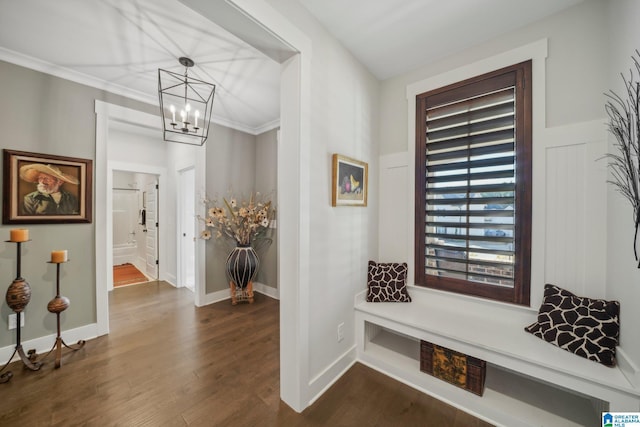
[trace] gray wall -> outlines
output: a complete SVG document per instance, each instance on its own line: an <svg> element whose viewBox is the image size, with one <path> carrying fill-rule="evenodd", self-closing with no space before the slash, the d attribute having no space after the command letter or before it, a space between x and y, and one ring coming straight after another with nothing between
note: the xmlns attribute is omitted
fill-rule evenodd
<svg viewBox="0 0 640 427"><path fill-rule="evenodd" d="M221 202L223 197L228 198L230 194L237 198L248 197L254 189L255 177L255 136L224 127L213 125L206 147L206 194L209 199L216 199ZM229 287L223 266L231 246L223 239L218 239L214 237L206 243L206 293L227 289Z"/></svg>
<svg viewBox="0 0 640 427"><path fill-rule="evenodd" d="M254 192L259 192L276 204L277 169L277 152L276 129L256 136L213 124L212 134L207 141L206 152L206 194L209 199L216 199L221 203L223 196L229 198L231 194L239 200L245 200ZM234 245L226 239L215 239L215 236L206 243L206 293L228 289L229 284L225 275L224 264L229 252ZM274 243L259 252L261 265L256 281L271 287L277 288L276 236L275 229L268 231Z"/></svg>
<svg viewBox="0 0 640 427"><path fill-rule="evenodd" d="M260 193L269 197L276 209L277 215L277 207L276 203L277 197L277 130L275 129L256 136L256 143L255 190ZM272 244L260 252L261 262L261 266L256 280L261 283L277 289L277 229L270 229L268 235L272 240Z"/></svg>
<svg viewBox="0 0 640 427"><path fill-rule="evenodd" d="M0 85L2 92L0 99L0 128L4 129L0 148L47 154L76 157L95 160L95 125L94 100L98 99L142 111L155 113L155 107L8 63L0 61ZM61 315L62 330L93 324L96 320L95 295L95 222L90 224L51 224L19 226L29 228L32 241L23 245L22 262L22 276L30 283L32 290L31 300L25 311L25 326L22 331L23 341L56 333L55 316L46 310L47 303L55 296L55 267L47 262L53 249L68 249L70 262L61 267L61 293L70 299L71 307ZM16 248L14 244L3 242L8 239L10 229L19 227L15 225L0 225L0 270L0 274L7 287L16 275ZM12 312L3 300L0 307L0 347L15 345L15 332L7 330L7 315Z"/></svg>

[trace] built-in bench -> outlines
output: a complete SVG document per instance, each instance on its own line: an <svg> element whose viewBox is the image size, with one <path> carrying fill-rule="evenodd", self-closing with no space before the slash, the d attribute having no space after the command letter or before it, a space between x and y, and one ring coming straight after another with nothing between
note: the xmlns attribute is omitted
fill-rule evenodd
<svg viewBox="0 0 640 427"><path fill-rule="evenodd" d="M441 292L430 292L410 288L413 303L367 303L365 291L356 296L355 307L356 335L358 357L361 362L424 392L495 424L507 426L599 426L602 411L640 412L640 390L633 387L619 368L610 368L558 348L524 331L523 327L536 321L537 311L527 308L463 297L453 298ZM420 339L487 361L486 388L482 398L420 371Z"/></svg>

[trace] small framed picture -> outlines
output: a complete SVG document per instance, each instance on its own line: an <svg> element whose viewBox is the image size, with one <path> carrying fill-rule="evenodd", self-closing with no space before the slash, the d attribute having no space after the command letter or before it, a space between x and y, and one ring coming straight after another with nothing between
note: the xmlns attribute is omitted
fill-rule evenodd
<svg viewBox="0 0 640 427"><path fill-rule="evenodd" d="M353 159L337 154L333 154L332 169L332 206L367 206L368 180L368 164L364 162Z"/></svg>
<svg viewBox="0 0 640 427"><path fill-rule="evenodd" d="M70 223L90 223L92 219L92 160L17 151L4 149L3 190L3 224Z"/></svg>

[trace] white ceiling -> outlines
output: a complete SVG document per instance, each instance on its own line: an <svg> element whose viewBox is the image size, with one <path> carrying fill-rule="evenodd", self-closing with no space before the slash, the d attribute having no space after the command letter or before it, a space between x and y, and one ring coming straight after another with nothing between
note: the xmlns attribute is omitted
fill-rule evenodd
<svg viewBox="0 0 640 427"><path fill-rule="evenodd" d="M581 2L583 0L298 0L362 63L380 80L386 79L428 64L555 13Z"/></svg>
<svg viewBox="0 0 640 427"><path fill-rule="evenodd" d="M280 65L205 18L175 0L0 0L0 50L0 59L33 67L32 57L45 62L38 65L44 71L54 71L61 75L70 70L75 80L102 87L149 103L158 104L158 68L184 73L184 69L176 58L186 55L197 62L188 75L217 84L213 113L216 122L253 133L268 129L279 122L279 81ZM23 58L15 53L26 55L32 58Z"/></svg>
<svg viewBox="0 0 640 427"><path fill-rule="evenodd" d="M220 1L174 0L0 0L0 59L37 69L157 105L157 68L180 72L185 71L176 58L187 55L197 63L188 75L217 84L213 114L215 122L256 134L276 126L279 120L279 64L183 4L188 3L205 12L215 13ZM298 0L379 79L385 79L433 62L576 4L581 0Z"/></svg>

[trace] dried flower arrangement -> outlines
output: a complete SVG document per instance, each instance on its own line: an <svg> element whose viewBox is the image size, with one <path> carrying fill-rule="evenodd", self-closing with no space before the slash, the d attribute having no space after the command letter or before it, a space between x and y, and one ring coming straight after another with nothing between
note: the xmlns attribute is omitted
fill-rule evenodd
<svg viewBox="0 0 640 427"><path fill-rule="evenodd" d="M207 201L207 205L211 206L208 210L208 215L204 219L206 227L199 236L206 240L212 238L211 228L215 230L217 238L225 237L234 240L237 245L251 245L257 240L264 236L274 216L274 209L270 200L263 200L261 193L252 193L248 200L238 201L235 197L223 198L221 203Z"/></svg>

